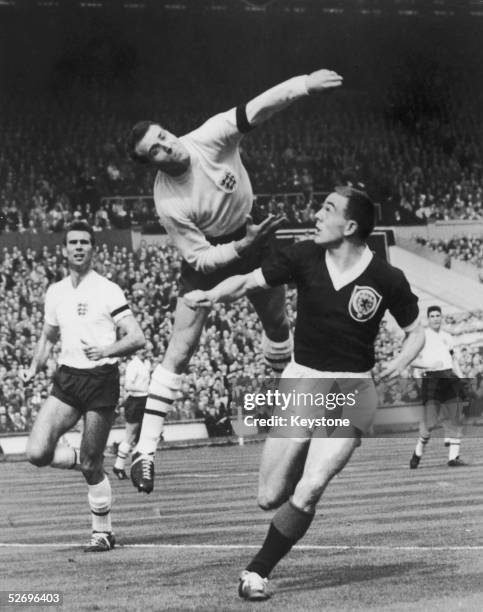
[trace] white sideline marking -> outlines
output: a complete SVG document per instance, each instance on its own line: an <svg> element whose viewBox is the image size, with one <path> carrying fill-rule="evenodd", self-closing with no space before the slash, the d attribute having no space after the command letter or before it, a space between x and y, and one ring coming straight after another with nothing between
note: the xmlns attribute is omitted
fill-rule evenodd
<svg viewBox="0 0 483 612"><path fill-rule="evenodd" d="M410 546L368 545L297 545L293 547L294 550L321 551L340 550L363 551L479 551L483 550L483 545L467 546ZM180 549L233 550L259 549L260 545L240 544L154 544L133 544L117 545L116 548L145 548L173 550ZM22 543L0 543L0 548L75 548L79 545L75 543L38 543L34 544Z"/></svg>
<svg viewBox="0 0 483 612"><path fill-rule="evenodd" d="M218 473L193 473L185 474L187 473L173 474L169 474L169 476L173 476L176 478L208 478L213 479L228 478L232 478L235 476L251 476L258 475L258 471L254 471L250 472L239 472L235 474L225 473L226 474Z"/></svg>

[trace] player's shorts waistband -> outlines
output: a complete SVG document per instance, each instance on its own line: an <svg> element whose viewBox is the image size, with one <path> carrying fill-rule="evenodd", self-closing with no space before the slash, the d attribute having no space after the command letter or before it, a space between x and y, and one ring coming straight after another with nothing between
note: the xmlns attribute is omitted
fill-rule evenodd
<svg viewBox="0 0 483 612"><path fill-rule="evenodd" d="M62 364L59 366L59 370L66 373L84 376L104 376L108 374L118 372L118 367L117 363L113 364L105 364L92 368L76 368Z"/></svg>
<svg viewBox="0 0 483 612"><path fill-rule="evenodd" d="M423 377L436 377L440 378L455 377L454 373L452 369L444 369L446 370L428 371L427 371L423 373Z"/></svg>
<svg viewBox="0 0 483 612"><path fill-rule="evenodd" d="M229 234L216 237L205 236L206 238L212 245L225 244L229 243L233 241L238 240L246 236L246 224L243 224L240 228Z"/></svg>
<svg viewBox="0 0 483 612"><path fill-rule="evenodd" d="M282 378L308 378L335 379L339 378L354 379L359 379L372 378L372 374L371 371L358 372L336 371L322 371L297 363L293 358L292 361L287 364L282 374Z"/></svg>

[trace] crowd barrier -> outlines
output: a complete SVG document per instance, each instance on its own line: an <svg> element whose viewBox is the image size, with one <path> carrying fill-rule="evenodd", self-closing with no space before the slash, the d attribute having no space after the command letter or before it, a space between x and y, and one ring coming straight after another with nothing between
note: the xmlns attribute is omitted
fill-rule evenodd
<svg viewBox="0 0 483 612"><path fill-rule="evenodd" d="M398 433L402 431L413 431L418 423L422 408L419 403L412 403L381 407L377 410L374 425L374 432L378 435L385 433ZM165 443L193 440L208 440L208 434L203 420L189 420L191 421L170 422L166 423L163 435ZM17 434L0 434L0 446L6 455L22 455L25 451L28 434L19 433ZM124 427L114 427L109 434L107 446L120 442L124 436ZM80 445L80 438L81 434L77 431L70 431L65 436L70 445L76 446Z"/></svg>
<svg viewBox="0 0 483 612"><path fill-rule="evenodd" d="M203 420L190 420L190 421L166 423L163 434L165 442L175 442L189 440L202 440L208 438L208 434ZM0 446L6 455L17 455L25 453L25 450L28 437L28 433L18 433L16 434L0 434ZM107 446L121 442L124 437L124 427L117 426L112 428L108 438ZM70 431L64 435L69 444L75 447L80 447L80 441L81 433L77 431Z"/></svg>

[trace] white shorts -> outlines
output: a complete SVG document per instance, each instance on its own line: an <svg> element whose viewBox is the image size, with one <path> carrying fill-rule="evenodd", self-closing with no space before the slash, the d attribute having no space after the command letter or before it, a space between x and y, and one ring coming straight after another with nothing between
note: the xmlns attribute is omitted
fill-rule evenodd
<svg viewBox="0 0 483 612"><path fill-rule="evenodd" d="M279 423L284 423L284 426L273 428L269 434L273 437L284 437L302 439L314 437L354 437L367 433L371 426L377 409L378 398L374 383L370 372L355 373L351 372L323 372L292 362L286 366L279 382L279 388L281 403L275 407L274 415L280 417Z"/></svg>

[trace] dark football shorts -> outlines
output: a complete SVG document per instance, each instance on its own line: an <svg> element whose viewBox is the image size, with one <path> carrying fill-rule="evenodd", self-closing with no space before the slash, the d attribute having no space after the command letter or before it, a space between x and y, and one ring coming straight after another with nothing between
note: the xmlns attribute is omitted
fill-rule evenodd
<svg viewBox="0 0 483 612"><path fill-rule="evenodd" d="M455 402L462 394L462 382L451 369L434 372L426 372L422 380L422 402L425 404L432 401L441 403L448 402Z"/></svg>
<svg viewBox="0 0 483 612"><path fill-rule="evenodd" d="M277 248L275 235L272 234L257 242L249 248L236 260L225 266L210 273L205 273L195 270L183 259L179 284L179 295L181 296L193 290L197 289L206 291L211 289L224 280L235 275L244 275L260 267L263 260L267 257ZM224 244L243 238L246 233L246 225L229 235L214 238L206 237L209 242L213 245Z"/></svg>
<svg viewBox="0 0 483 612"><path fill-rule="evenodd" d="M82 411L104 409L113 411L118 402L120 393L120 382L118 366L114 364L106 364L92 369L79 369L64 365L60 365L54 374L51 395L65 403Z"/></svg>
<svg viewBox="0 0 483 612"><path fill-rule="evenodd" d="M144 411L146 404L147 400L147 396L138 396L138 397L129 395L126 399L124 406L125 418L126 422L132 424L139 424L142 422Z"/></svg>

